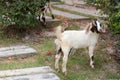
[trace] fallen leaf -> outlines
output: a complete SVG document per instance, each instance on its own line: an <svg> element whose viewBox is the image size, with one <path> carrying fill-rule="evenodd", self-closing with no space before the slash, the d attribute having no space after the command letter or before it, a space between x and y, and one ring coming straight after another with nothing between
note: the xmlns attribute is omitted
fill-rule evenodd
<svg viewBox="0 0 120 80"><path fill-rule="evenodd" d="M49 49L47 54L50 55L51 53L51 51Z"/></svg>
<svg viewBox="0 0 120 80"><path fill-rule="evenodd" d="M114 43L110 40L107 40L108 44L112 45Z"/></svg>
<svg viewBox="0 0 120 80"><path fill-rule="evenodd" d="M11 61L12 59L12 57L8 57L8 60Z"/></svg>
<svg viewBox="0 0 120 80"><path fill-rule="evenodd" d="M56 19L60 19L61 17L60 16L56 16Z"/></svg>
<svg viewBox="0 0 120 80"><path fill-rule="evenodd" d="M40 32L36 32L37 35L40 35Z"/></svg>
<svg viewBox="0 0 120 80"><path fill-rule="evenodd" d="M106 49L109 53L113 53L114 51L112 47L113 46L107 46Z"/></svg>

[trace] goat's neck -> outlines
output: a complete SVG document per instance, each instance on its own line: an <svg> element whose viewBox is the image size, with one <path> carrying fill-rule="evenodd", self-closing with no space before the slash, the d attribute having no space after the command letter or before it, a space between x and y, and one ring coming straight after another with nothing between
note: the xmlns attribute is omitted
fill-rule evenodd
<svg viewBox="0 0 120 80"><path fill-rule="evenodd" d="M99 33L94 32L90 31L88 35L90 35L92 38L92 36L96 38L97 40L99 36Z"/></svg>

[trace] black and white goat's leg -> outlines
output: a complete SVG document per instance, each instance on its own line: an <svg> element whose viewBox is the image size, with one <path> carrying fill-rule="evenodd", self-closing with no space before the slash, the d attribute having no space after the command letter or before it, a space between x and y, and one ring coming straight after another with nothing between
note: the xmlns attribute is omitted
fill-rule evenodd
<svg viewBox="0 0 120 80"><path fill-rule="evenodd" d="M46 24L45 13L46 15L47 7L45 6L43 7L42 7L40 16L39 17L39 21L44 22L42 23Z"/></svg>
<svg viewBox="0 0 120 80"><path fill-rule="evenodd" d="M42 20L44 9L44 7L42 7L40 11L39 20L39 21L44 22Z"/></svg>
<svg viewBox="0 0 120 80"><path fill-rule="evenodd" d="M52 9L50 1L48 4L48 8L50 12L52 19L55 19L54 14L53 16Z"/></svg>
<svg viewBox="0 0 120 80"><path fill-rule="evenodd" d="M43 12L42 19L44 24L46 24L45 13L46 12Z"/></svg>
<svg viewBox="0 0 120 80"><path fill-rule="evenodd" d="M95 47L91 46L90 45L89 50L90 62L91 69L92 68L94 68L94 59L93 61L94 57L94 53L93 55L94 49L94 48Z"/></svg>

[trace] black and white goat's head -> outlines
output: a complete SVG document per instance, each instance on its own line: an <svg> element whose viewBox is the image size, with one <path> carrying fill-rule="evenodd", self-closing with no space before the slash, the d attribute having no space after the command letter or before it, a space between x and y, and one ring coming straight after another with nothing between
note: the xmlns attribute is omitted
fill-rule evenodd
<svg viewBox="0 0 120 80"><path fill-rule="evenodd" d="M99 20L95 19L92 23L92 26L91 30L92 32L101 33L105 33L105 28L104 27Z"/></svg>
<svg viewBox="0 0 120 80"><path fill-rule="evenodd" d="M99 22L101 21L99 21L96 19L92 21L92 24L91 22L87 28L87 32L92 31L90 32L97 33L105 33L105 29L104 26Z"/></svg>

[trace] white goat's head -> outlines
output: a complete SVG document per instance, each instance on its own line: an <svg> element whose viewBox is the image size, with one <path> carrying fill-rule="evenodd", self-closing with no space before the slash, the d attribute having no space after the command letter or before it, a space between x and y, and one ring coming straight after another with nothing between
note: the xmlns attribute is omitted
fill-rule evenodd
<svg viewBox="0 0 120 80"><path fill-rule="evenodd" d="M106 31L105 26L104 28L103 23L101 26L101 23L96 19L91 22L93 23L90 23L87 25L86 32L87 33L90 31L94 33L94 32L99 33L105 33Z"/></svg>
<svg viewBox="0 0 120 80"><path fill-rule="evenodd" d="M99 33L103 33L104 31L104 29L100 22L96 19L96 21L95 19L92 23L91 31L94 32Z"/></svg>

